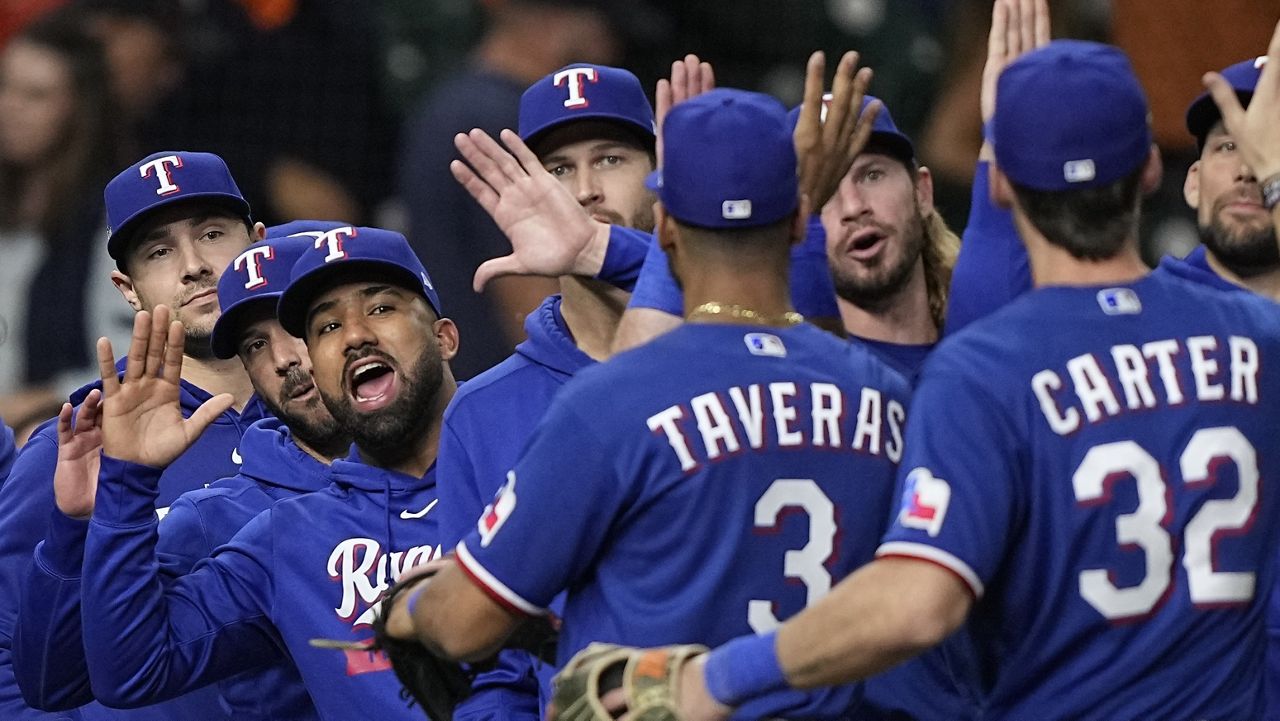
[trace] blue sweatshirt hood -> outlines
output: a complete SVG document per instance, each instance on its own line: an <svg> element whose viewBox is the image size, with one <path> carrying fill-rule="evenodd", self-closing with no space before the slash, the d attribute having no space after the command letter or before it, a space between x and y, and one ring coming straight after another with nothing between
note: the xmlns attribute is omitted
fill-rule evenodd
<svg viewBox="0 0 1280 721"><path fill-rule="evenodd" d="M314 458L296 445L287 426L278 418L268 417L254 423L245 433L239 445L239 453L243 460L239 470L241 474L261 484L278 487L301 493L319 490L328 485L329 467Z"/></svg>
<svg viewBox="0 0 1280 721"><path fill-rule="evenodd" d="M1199 246L1182 259L1167 256L1161 259L1158 270L1170 273L1178 277L1200 284L1228 291L1239 291L1244 289L1217 274L1209 264L1207 258L1207 252L1204 246Z"/></svg>
<svg viewBox="0 0 1280 721"><path fill-rule="evenodd" d="M569 376L581 369L595 364L594 360L578 349L561 313L562 297L557 294L547 297L540 306L527 316L524 324L527 339L516 347L516 352L533 362Z"/></svg>
<svg viewBox="0 0 1280 721"><path fill-rule="evenodd" d="M330 480L340 487L344 486L370 492L412 493L435 485L435 467L434 462L421 479L388 469L371 466L361 461L353 445L352 453L346 458L334 461L330 468Z"/></svg>

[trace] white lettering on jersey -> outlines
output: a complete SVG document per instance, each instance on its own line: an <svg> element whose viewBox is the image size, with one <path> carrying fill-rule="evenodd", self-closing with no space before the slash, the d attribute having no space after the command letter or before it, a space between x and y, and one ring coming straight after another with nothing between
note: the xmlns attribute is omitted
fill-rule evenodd
<svg viewBox="0 0 1280 721"><path fill-rule="evenodd" d="M1090 352L1071 358L1065 364L1072 388L1064 391L1063 375L1052 369L1042 369L1031 378L1031 388L1052 431L1060 435L1072 433L1084 423L1097 423L1129 411L1152 409L1160 405L1177 406L1185 402L1189 390L1197 401L1206 402L1229 401L1255 405L1258 397L1258 374L1261 362L1256 344L1248 337L1230 336L1225 344L1218 337L1205 335L1148 342L1139 347L1131 344L1111 346L1109 355L1113 365L1106 365ZM1123 406L1116 391L1117 387L1123 392ZM1152 376L1159 375L1159 385L1153 385ZM1183 385L1190 377L1189 388Z"/></svg>
<svg viewBox="0 0 1280 721"><path fill-rule="evenodd" d="M139 170L141 178L146 179L154 175L160 182L155 194L163 196L181 191L180 187L172 180L171 168L183 167L183 163L180 157L176 155L169 155L152 160L140 166Z"/></svg>
<svg viewBox="0 0 1280 721"><path fill-rule="evenodd" d="M724 447L723 453L728 454L736 453L741 447L730 419L717 393L709 392L692 398L690 402L704 446L707 457L713 461L722 455L721 443Z"/></svg>
<svg viewBox="0 0 1280 721"><path fill-rule="evenodd" d="M688 471L696 467L697 463L692 457L686 440L676 421L684 417L684 413L679 405L669 407L647 419L647 424L650 430L656 433L660 429L665 435L667 440L680 462L682 471Z"/></svg>
<svg viewBox="0 0 1280 721"><path fill-rule="evenodd" d="M742 387L733 387L729 389L729 395L737 411L739 419L751 448L758 449L762 447L764 439L764 415L762 397L762 390L759 384L753 384L747 387L745 396Z"/></svg>
<svg viewBox="0 0 1280 721"><path fill-rule="evenodd" d="M813 446L842 447L840 424L840 420L844 413L844 405L843 394L838 386L828 383L813 383L811 387L812 401L812 418L813 426L811 437Z"/></svg>
<svg viewBox="0 0 1280 721"><path fill-rule="evenodd" d="M906 417L906 411L904 407L899 401L891 399L887 405L887 415L889 422L891 440L885 444L885 452L890 461L896 464L900 462L903 451L903 441L902 432Z"/></svg>
<svg viewBox="0 0 1280 721"><path fill-rule="evenodd" d="M273 259L274 249L269 246L260 246L252 248L237 256L233 263L233 268L238 272L244 270L247 274L247 280L243 287L248 291L266 285L268 280L262 275L262 261Z"/></svg>
<svg viewBox="0 0 1280 721"><path fill-rule="evenodd" d="M569 96L562 104L567 108L585 108L589 106L589 102L585 95L585 81L597 82L597 70L593 67L580 67L576 68L569 68L556 73L553 77L553 85L559 87L567 85Z"/></svg>
<svg viewBox="0 0 1280 721"><path fill-rule="evenodd" d="M882 402L880 390L863 387L861 395L858 414L853 440L853 449L873 454L880 454L882 419Z"/></svg>
<svg viewBox="0 0 1280 721"><path fill-rule="evenodd" d="M790 429L790 424L797 418L797 409L787 404L788 400L796 395L796 385L791 382L769 383L770 396L772 402L774 419L779 447L790 447L802 445L803 437L802 432Z"/></svg>
<svg viewBox="0 0 1280 721"><path fill-rule="evenodd" d="M334 548L327 562L327 571L330 578L340 582L342 591L340 603L334 610L340 618L353 623L353 628L371 624L376 614L376 603L384 590L405 571L441 555L440 546L417 546L401 552L384 553L378 541L368 538L351 538L342 541Z"/></svg>

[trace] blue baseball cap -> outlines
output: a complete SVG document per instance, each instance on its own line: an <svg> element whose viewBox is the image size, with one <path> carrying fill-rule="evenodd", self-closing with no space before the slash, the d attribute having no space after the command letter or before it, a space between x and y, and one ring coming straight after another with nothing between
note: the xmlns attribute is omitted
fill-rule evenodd
<svg viewBox="0 0 1280 721"><path fill-rule="evenodd" d="M1232 65L1219 72L1235 92L1242 106L1247 107L1256 88L1262 69L1266 62L1268 56L1259 56ZM1189 106L1186 113L1186 126L1192 135L1196 137L1198 144L1202 146L1209 131L1221 118L1220 111L1209 92L1202 92Z"/></svg>
<svg viewBox="0 0 1280 721"><path fill-rule="evenodd" d="M178 151L162 151L148 156L117 175L105 186L104 195L109 229L108 253L123 270L124 257L132 235L149 213L174 203L199 199L223 206L239 217L251 222L250 206L236 184L225 162L218 156L210 153Z"/></svg>
<svg viewBox="0 0 1280 721"><path fill-rule="evenodd" d="M603 120L619 123L634 131L650 150L656 141L654 112L637 77L627 70L601 65L573 64L551 73L530 86L522 95L519 108L519 135L526 144L533 145L548 132L564 124L588 119Z"/></svg>
<svg viewBox="0 0 1280 721"><path fill-rule="evenodd" d="M781 220L798 207L797 161L785 107L772 97L758 93L720 87L676 105L667 116L663 129L665 165L649 175L645 185L656 193L669 214L685 224L707 228L739 228L763 226Z"/></svg>
<svg viewBox="0 0 1280 721"><path fill-rule="evenodd" d="M313 220L296 220L278 225L266 227L266 239L270 239L296 235L309 235L314 238L325 232L339 228L351 226L350 222L344 222Z"/></svg>
<svg viewBox="0 0 1280 721"><path fill-rule="evenodd" d="M253 244L235 258L220 277L217 290L221 313L212 330L211 345L215 357L225 359L236 357L241 332L240 323L248 307L270 302L273 309L289 282L293 266L303 253L312 247L313 239L308 236L279 236Z"/></svg>
<svg viewBox="0 0 1280 721"><path fill-rule="evenodd" d="M292 268L289 284L280 297L277 312L278 319L286 331L297 337L304 337L308 310L311 302L338 278L353 271L376 271L380 276L421 293L438 316L443 317L439 297L423 265L402 234L378 228L345 226L327 231L314 239Z"/></svg>
<svg viewBox="0 0 1280 721"><path fill-rule="evenodd" d="M1149 155L1152 141L1147 100L1126 56L1114 46L1079 40L1057 40L1024 55L1005 68L998 80L996 109L991 124L997 164L1013 183L1040 191L1061 191L1109 184L1137 170Z"/></svg>
<svg viewBox="0 0 1280 721"><path fill-rule="evenodd" d="M881 107L873 123L871 133L864 152L883 152L900 160L904 163L910 165L915 163L915 152L913 143L896 125L887 107L882 101ZM788 123L793 133L798 122L802 106L797 106L788 113ZM832 95L828 93L823 96L823 103L821 119L825 122L828 106L832 99ZM865 111L868 105L878 98L865 94L859 112Z"/></svg>

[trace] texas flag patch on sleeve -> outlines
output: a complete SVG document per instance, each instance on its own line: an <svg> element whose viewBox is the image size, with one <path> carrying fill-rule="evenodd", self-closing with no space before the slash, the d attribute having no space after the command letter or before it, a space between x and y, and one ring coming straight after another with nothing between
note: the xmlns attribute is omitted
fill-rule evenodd
<svg viewBox="0 0 1280 721"><path fill-rule="evenodd" d="M516 477L514 470L508 472L506 481L496 494L494 499L486 508L478 522L478 529L480 534L482 547L487 547L495 535L515 508L517 500L515 491Z"/></svg>
<svg viewBox="0 0 1280 721"><path fill-rule="evenodd" d="M919 467L912 470L906 477L898 520L902 527L924 530L932 537L936 537L940 531L945 518L951 496L950 486L945 480L934 477L928 468Z"/></svg>

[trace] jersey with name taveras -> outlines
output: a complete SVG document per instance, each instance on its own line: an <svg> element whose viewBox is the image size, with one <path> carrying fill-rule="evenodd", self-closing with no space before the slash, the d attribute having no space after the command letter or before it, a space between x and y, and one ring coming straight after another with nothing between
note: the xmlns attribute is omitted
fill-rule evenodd
<svg viewBox="0 0 1280 721"><path fill-rule="evenodd" d="M489 509L457 549L462 566L497 602L525 615L540 613L561 589L568 589L558 658L562 663L592 640L646 646L680 642L721 643L744 633L767 631L827 593L833 584L870 558L888 517L908 395L906 380L867 353L808 325L785 329L738 325L687 324L646 345L580 372L561 390Z"/></svg>
<svg viewBox="0 0 1280 721"><path fill-rule="evenodd" d="M977 598L970 622L985 662L985 719L1258 719L1261 707L1266 589L1270 589L1280 495L1269 491L1280 464L1280 318L1273 304L1246 294L1226 294L1160 272L1119 287L1053 287L1036 290L944 341L926 364L908 425L900 507L879 555L906 555L938 563L957 574Z"/></svg>

